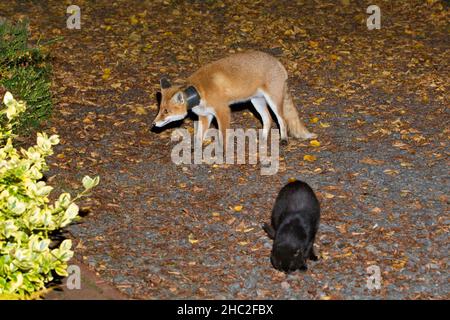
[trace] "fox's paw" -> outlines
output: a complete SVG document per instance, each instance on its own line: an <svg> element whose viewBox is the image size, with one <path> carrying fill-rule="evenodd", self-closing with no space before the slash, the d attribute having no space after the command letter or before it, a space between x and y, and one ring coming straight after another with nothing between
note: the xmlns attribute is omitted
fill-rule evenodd
<svg viewBox="0 0 450 320"><path fill-rule="evenodd" d="M286 139L282 139L281 138L280 143L282 146L287 146L288 144L288 140Z"/></svg>
<svg viewBox="0 0 450 320"><path fill-rule="evenodd" d="M296 138L299 139L307 140L311 139L315 139L319 136L317 134L309 132L310 131L305 131L301 132L291 134Z"/></svg>
<svg viewBox="0 0 450 320"><path fill-rule="evenodd" d="M306 140L311 139L315 139L319 136L317 134L308 132L308 133L303 136L303 138Z"/></svg>

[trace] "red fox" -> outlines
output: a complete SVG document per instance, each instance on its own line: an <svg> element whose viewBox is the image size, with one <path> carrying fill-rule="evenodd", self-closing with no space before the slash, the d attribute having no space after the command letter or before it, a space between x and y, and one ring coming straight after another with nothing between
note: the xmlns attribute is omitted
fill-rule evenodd
<svg viewBox="0 0 450 320"><path fill-rule="evenodd" d="M281 140L287 144L288 134L296 138L308 139L317 138L316 134L310 133L300 119L289 92L287 84L287 71L277 59L269 54L257 51L249 51L232 55L206 65L201 68L187 79L186 86L171 86L170 82L164 78L160 81L162 98L159 111L153 123L154 127L162 127L170 122L184 119L190 109L199 116L199 123L196 134L196 138L201 144L214 116L216 118L221 136L226 139L226 131L230 125L230 105L236 103L250 100L261 117L263 126L263 138L267 140L271 125L271 118L267 103L274 114L279 126Z"/></svg>

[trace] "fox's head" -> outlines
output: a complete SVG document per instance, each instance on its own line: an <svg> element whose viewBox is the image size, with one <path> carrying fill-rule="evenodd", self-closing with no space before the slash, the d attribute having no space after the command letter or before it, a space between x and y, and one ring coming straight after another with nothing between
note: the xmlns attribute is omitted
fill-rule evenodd
<svg viewBox="0 0 450 320"><path fill-rule="evenodd" d="M184 119L187 115L187 105L185 95L179 86L171 86L170 82L165 78L160 79L161 91L161 100L159 112L153 122L153 127L162 127L167 124L171 122Z"/></svg>

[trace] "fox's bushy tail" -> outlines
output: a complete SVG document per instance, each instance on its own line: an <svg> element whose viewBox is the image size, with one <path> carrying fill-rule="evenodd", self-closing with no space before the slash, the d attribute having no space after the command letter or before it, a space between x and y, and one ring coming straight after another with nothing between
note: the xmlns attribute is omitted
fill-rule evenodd
<svg viewBox="0 0 450 320"><path fill-rule="evenodd" d="M291 96L288 89L286 84L284 89L283 112L283 116L287 126L288 131L290 135L296 138L305 139L312 139L317 137L317 135L308 131L303 122L300 118L297 110L294 104Z"/></svg>

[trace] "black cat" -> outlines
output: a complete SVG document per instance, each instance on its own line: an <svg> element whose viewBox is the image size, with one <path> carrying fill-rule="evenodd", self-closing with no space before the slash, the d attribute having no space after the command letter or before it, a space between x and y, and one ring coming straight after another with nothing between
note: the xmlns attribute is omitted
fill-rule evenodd
<svg viewBox="0 0 450 320"><path fill-rule="evenodd" d="M264 224L263 228L267 233L270 238L274 240L271 256L272 265L278 270L286 272L292 272L296 270L307 270L307 266L306 261L308 258L315 261L318 259L314 252L313 245L319 225L320 215L320 205L312 189L305 182L299 181L295 181L289 183L283 187L278 195L272 212L271 225Z"/></svg>

